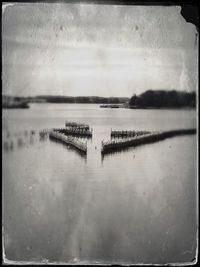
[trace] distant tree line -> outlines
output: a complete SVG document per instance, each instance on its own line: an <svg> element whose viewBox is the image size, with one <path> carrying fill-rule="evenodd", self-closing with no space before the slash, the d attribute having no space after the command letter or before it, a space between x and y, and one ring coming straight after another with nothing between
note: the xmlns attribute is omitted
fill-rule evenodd
<svg viewBox="0 0 200 267"><path fill-rule="evenodd" d="M3 99L2 102L5 103L13 101L23 102L40 103L45 103L43 102L50 103L83 103L96 104L94 103L101 104L114 104L127 103L130 99L126 97L108 97L88 96L58 96L46 95L42 95L31 97L32 96L27 97L11 96L9 96L3 95Z"/></svg>
<svg viewBox="0 0 200 267"><path fill-rule="evenodd" d="M174 108L189 107L193 108L196 107L196 93L194 92L190 92L171 90L170 91L164 90L147 90L147 91L139 95L138 96L134 95L130 98L129 105L130 107L137 108L152 108L150 107L157 108L164 108L162 107L170 108Z"/></svg>
<svg viewBox="0 0 200 267"><path fill-rule="evenodd" d="M39 100L44 100L45 102L52 103L88 103L93 104L97 103L101 104L115 104L124 103L128 101L129 99L125 97L107 97L89 96L74 96L76 97L68 96L37 96L31 99L32 102Z"/></svg>

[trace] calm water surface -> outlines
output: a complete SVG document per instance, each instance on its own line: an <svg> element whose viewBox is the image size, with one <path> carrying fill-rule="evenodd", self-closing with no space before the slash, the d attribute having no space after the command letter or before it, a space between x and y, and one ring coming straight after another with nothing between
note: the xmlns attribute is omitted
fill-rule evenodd
<svg viewBox="0 0 200 267"><path fill-rule="evenodd" d="M110 129L157 130L196 127L196 112L189 110L140 110L118 109L101 109L98 105L48 104L32 104L29 110L3 110L3 140L8 139L13 141L13 149L3 150L3 216L5 253L8 260L23 261L75 262L126 263L163 263L188 262L194 259L196 252L196 233L197 225L196 211L197 207L196 135L177 137L160 142L139 147L101 157L101 141L110 140ZM93 128L93 139L87 140L88 150L87 157L82 156L75 150L61 144L48 140L39 140L37 133L33 136L24 135L24 131L37 130L55 127L64 127L66 120L87 123ZM18 136L23 136L23 144L19 145L17 140Z"/></svg>

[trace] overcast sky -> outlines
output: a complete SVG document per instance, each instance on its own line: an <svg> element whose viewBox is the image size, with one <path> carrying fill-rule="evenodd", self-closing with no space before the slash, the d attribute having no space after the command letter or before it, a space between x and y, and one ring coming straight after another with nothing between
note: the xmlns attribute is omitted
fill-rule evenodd
<svg viewBox="0 0 200 267"><path fill-rule="evenodd" d="M69 95L73 96L80 95L121 96L129 97L149 89L172 89L193 91L197 89L197 50L196 29L194 25L186 22L180 13L180 7L172 6L167 7L105 5L85 4L17 3L3 8L2 25L3 93L14 95L38 95L42 94L61 95Z"/></svg>

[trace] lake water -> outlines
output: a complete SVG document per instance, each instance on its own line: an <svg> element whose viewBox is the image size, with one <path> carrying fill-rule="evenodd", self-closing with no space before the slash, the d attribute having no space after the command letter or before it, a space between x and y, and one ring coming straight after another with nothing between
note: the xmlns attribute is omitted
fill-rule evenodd
<svg viewBox="0 0 200 267"><path fill-rule="evenodd" d="M189 262L195 258L196 252L197 212L197 135L175 137L159 142L129 149L125 151L111 154L101 157L101 141L110 140L110 129L139 130L154 130L175 129L196 127L196 112L192 110L140 110L118 109L101 109L99 105L69 104L32 104L30 109L24 110L3 110L3 142L6 138L13 141L12 149L3 149L3 223L5 255L8 260L19 261L85 263L166 263ZM93 138L87 140L88 152L86 157L82 156L75 150L61 144L48 139L40 140L37 134L31 136L29 131L58 127L64 127L66 121L75 121L89 124L93 129ZM21 145L17 141L20 136L24 138Z"/></svg>

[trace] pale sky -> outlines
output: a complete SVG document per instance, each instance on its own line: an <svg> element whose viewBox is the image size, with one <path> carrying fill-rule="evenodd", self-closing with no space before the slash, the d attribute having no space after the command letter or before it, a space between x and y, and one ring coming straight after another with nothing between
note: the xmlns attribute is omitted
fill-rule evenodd
<svg viewBox="0 0 200 267"><path fill-rule="evenodd" d="M196 29L194 25L186 22L180 13L181 8L174 6L138 6L83 4L27 3L17 3L13 5L3 6L2 25L2 58L3 69L2 74L3 94L26 96L31 96L44 94L74 96L81 95L92 96L120 96L131 97L134 93L138 94L148 89L171 89L192 91L197 89L197 50Z"/></svg>

